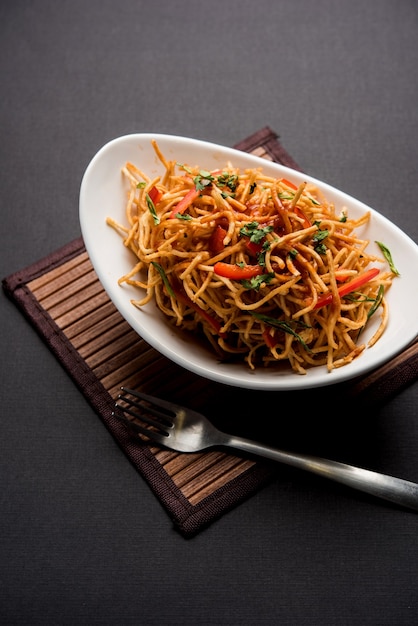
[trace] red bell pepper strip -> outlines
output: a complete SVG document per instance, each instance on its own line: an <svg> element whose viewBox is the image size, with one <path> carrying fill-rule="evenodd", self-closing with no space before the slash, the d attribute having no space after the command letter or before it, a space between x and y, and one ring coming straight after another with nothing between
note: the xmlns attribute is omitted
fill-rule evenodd
<svg viewBox="0 0 418 626"><path fill-rule="evenodd" d="M340 274L336 275L336 280L341 283L345 281L349 278L353 276L352 275L351 273L347 273L343 274Z"/></svg>
<svg viewBox="0 0 418 626"><path fill-rule="evenodd" d="M273 332L273 335L269 329L266 329L262 334L263 339L268 348L273 348L277 345L278 341L277 332Z"/></svg>
<svg viewBox="0 0 418 626"><path fill-rule="evenodd" d="M155 186L154 186L149 190L148 194L150 198L154 204L158 203L162 196L163 195L161 191Z"/></svg>
<svg viewBox="0 0 418 626"><path fill-rule="evenodd" d="M213 254L218 254L223 251L225 247L224 242L227 232L223 227L218 224L215 228L211 236L209 243L209 247Z"/></svg>
<svg viewBox="0 0 418 626"><path fill-rule="evenodd" d="M379 274L380 270L377 268L371 268L353 279L342 285L338 289L338 293L341 298L345 296L359 288L367 283ZM333 299L333 295L331 292L320 297L317 302L314 308L318 309L324 306L332 303Z"/></svg>
<svg viewBox="0 0 418 626"><path fill-rule="evenodd" d="M187 306L191 308L207 321L212 327L215 331L220 337L225 338L227 334L220 331L222 324L205 310L203 309L197 304L190 299L188 295L177 286L172 286L173 291L177 299L181 301Z"/></svg>
<svg viewBox="0 0 418 626"><path fill-rule="evenodd" d="M251 241L247 238L245 242L245 247L247 251L251 256L255 257L259 254L260 254L263 248L263 244L261 243L256 243Z"/></svg>
<svg viewBox="0 0 418 626"><path fill-rule="evenodd" d="M310 228L312 225L310 221L304 212L300 207L296 206L295 206L293 210L295 214L303 220L303 227L306 228Z"/></svg>
<svg viewBox="0 0 418 626"><path fill-rule="evenodd" d="M284 178L282 178L281 181L282 183L291 188L295 190L299 189L298 188L295 184Z"/></svg>
<svg viewBox="0 0 418 626"><path fill-rule="evenodd" d="M170 218L174 218L178 214L183 214L200 194L201 192L195 188L191 188L186 194L180 201L173 209L170 214Z"/></svg>
<svg viewBox="0 0 418 626"><path fill-rule="evenodd" d="M265 269L259 265L247 265L242 267L238 265L231 264L222 262L217 262L214 266L214 273L220 276L228 278L234 280L243 280L250 279L254 277L265 273Z"/></svg>

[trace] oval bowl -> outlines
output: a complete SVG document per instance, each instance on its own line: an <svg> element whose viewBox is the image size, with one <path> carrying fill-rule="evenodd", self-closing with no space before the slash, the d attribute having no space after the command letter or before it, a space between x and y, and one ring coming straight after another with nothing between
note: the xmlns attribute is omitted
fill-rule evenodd
<svg viewBox="0 0 418 626"><path fill-rule="evenodd" d="M151 346L180 366L208 379L231 386L262 390L294 390L325 386L361 376L385 363L406 347L418 335L418 295L416 275L418 267L418 247L413 240L381 214L352 197L323 182L289 168L237 150L200 140L158 133L144 133L121 136L105 144L92 159L85 172L81 183L79 213L82 234L89 257L101 283L118 310L133 329ZM351 363L330 372L323 366L312 367L304 376L293 372L291 366L250 370L245 363L222 363L208 346L192 335L175 329L153 303L148 304L140 310L131 304L131 299L138 299L138 289L127 285L119 286L117 280L134 266L136 257L124 247L121 237L105 223L108 215L125 224L126 185L120 170L127 161L131 161L151 177L163 174L163 167L157 158L150 140L155 138L165 158L209 170L224 167L228 161L240 169L261 167L266 174L277 177L285 177L297 184L306 180L321 188L327 200L334 203L337 211L345 205L350 216L356 218L368 211L372 213L370 223L357 231L360 237L370 240L369 251L383 256L374 241L382 241L390 250L401 277L395 279L387 294L389 309L389 323L383 335L373 347L367 349ZM379 322L377 313L364 332L363 342L371 337Z"/></svg>

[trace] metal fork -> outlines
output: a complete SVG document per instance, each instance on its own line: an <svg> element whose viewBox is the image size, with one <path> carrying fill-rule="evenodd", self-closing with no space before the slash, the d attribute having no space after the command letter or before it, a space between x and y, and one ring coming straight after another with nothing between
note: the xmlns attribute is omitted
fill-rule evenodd
<svg viewBox="0 0 418 626"><path fill-rule="evenodd" d="M124 422L131 432L137 436L144 435L151 441L160 446L184 453L195 452L218 446L236 449L252 454L268 458L297 468L306 470L410 509L418 510L418 484L398 478L323 458L281 450L244 438L227 434L219 430L203 415L195 411L132 389L121 387L121 393L118 397L113 415Z"/></svg>

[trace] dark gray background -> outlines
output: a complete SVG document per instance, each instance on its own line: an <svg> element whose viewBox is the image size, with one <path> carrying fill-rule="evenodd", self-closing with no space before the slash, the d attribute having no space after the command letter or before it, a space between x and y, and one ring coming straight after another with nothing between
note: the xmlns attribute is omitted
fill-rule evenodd
<svg viewBox="0 0 418 626"><path fill-rule="evenodd" d="M303 169L378 209L418 242L417 198L418 116L418 6L416 0L208 0L116 0L2 0L0 5L1 137L0 151L1 193L1 278L28 265L80 235L77 198L83 172L95 152L110 139L129 132L158 132L185 135L230 146L267 124L279 133L283 144ZM278 479L190 541L175 532L168 517L62 368L17 309L1 294L0 573L0 621L5 624L262 625L413 625L418 620L418 516L308 475L283 469ZM418 389L416 384L370 414L352 438L352 453L345 459L418 481ZM331 410L324 388L323 406L302 408L313 413ZM284 406L278 406L277 420L285 416ZM269 397L261 396L260 411Z"/></svg>

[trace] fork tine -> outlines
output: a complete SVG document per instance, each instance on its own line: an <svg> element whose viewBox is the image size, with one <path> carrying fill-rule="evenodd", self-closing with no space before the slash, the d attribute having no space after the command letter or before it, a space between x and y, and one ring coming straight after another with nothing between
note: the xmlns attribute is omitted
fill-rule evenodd
<svg viewBox="0 0 418 626"><path fill-rule="evenodd" d="M175 411L180 409L181 407L173 403L153 396L146 393L135 390L121 386L120 390L124 393L134 396L138 398L146 401L153 405L163 408L167 411L172 415L176 412Z"/></svg>
<svg viewBox="0 0 418 626"><path fill-rule="evenodd" d="M123 413L129 414L134 418L138 419L144 422L149 426L156 428L160 432L167 436L167 428L164 427L168 425L166 425L141 412L136 411L132 410L129 406L124 406L116 402L114 407L118 409ZM136 423L126 417L125 420L131 424L135 424ZM145 408L136 403L135 406L143 409Z"/></svg>
<svg viewBox="0 0 418 626"><path fill-rule="evenodd" d="M136 418L142 419L151 425L159 429L170 428L173 424L173 420L169 418L167 414L160 411L152 406L148 406L135 401L123 395L119 395L118 398L128 405L126 406L117 403L114 405ZM153 419L149 414L161 419L157 420ZM132 408L138 409L136 411Z"/></svg>
<svg viewBox="0 0 418 626"><path fill-rule="evenodd" d="M160 445L164 444L167 434L160 431L155 431L151 429L129 419L124 415L120 406L118 405L114 405L120 410L117 412L115 411L111 414L116 417L125 424L127 428L133 432L138 435L142 435L146 436L149 440L153 440Z"/></svg>
<svg viewBox="0 0 418 626"><path fill-rule="evenodd" d="M113 415L117 417L133 430L137 433L140 433L161 443L169 436L169 430L173 428L173 421L175 414L175 406L170 403L141 392L127 388L121 387L121 393L118 397L122 404L116 401ZM127 414L147 425L146 427L135 421L128 419ZM159 410L161 407L163 411Z"/></svg>

